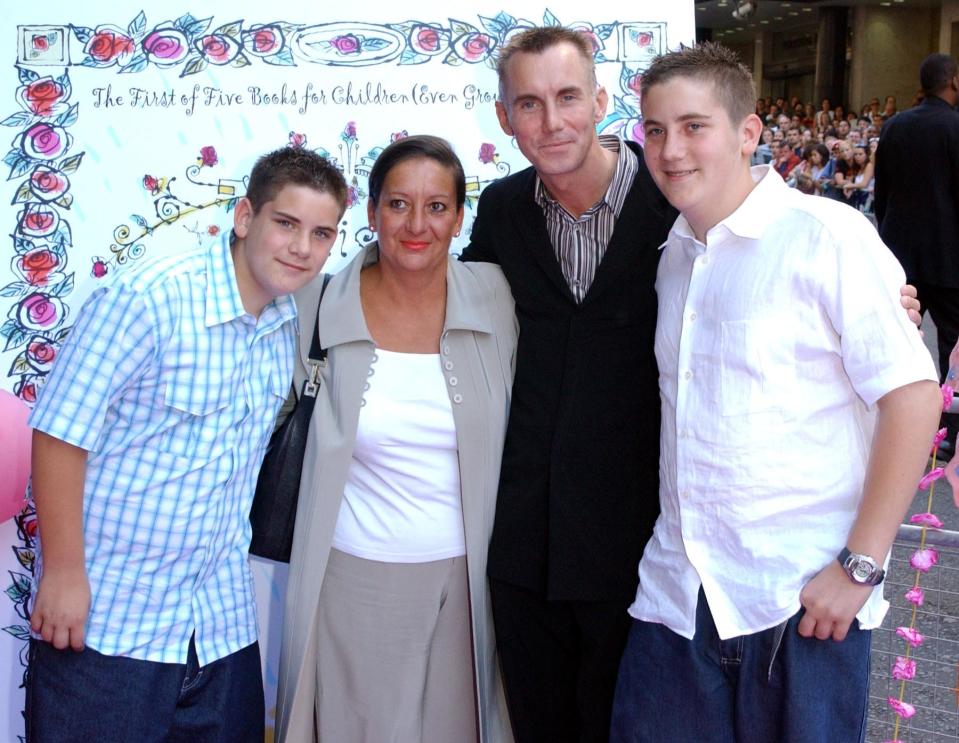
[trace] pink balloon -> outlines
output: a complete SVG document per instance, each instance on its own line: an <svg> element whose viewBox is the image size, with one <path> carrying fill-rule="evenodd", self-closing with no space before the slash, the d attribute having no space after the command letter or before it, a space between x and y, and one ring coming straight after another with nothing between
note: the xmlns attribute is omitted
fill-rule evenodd
<svg viewBox="0 0 959 743"><path fill-rule="evenodd" d="M22 400L7 391L0 390L0 522L4 522L18 514L26 504L24 498L30 468L31 442L32 433L26 422L31 411Z"/></svg>

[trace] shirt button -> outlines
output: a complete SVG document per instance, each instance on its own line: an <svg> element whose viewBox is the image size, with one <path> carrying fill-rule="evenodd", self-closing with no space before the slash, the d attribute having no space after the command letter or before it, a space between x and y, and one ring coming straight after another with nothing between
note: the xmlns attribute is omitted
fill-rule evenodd
<svg viewBox="0 0 959 743"><path fill-rule="evenodd" d="M449 382L450 386L456 386L458 382L457 383L457 379L454 375L449 378Z"/></svg>
<svg viewBox="0 0 959 743"><path fill-rule="evenodd" d="M687 429L682 429L679 434L680 439L686 439L688 434Z"/></svg>
<svg viewBox="0 0 959 743"><path fill-rule="evenodd" d="M692 312L690 315L690 321L694 321L696 320L698 316L696 312Z"/></svg>
<svg viewBox="0 0 959 743"><path fill-rule="evenodd" d="M453 402L458 404L462 402L462 395L456 393L453 397Z"/></svg>
<svg viewBox="0 0 959 743"><path fill-rule="evenodd" d="M453 364L451 361L447 360L444 364L445 369L448 370L452 370L453 368Z"/></svg>
<svg viewBox="0 0 959 743"><path fill-rule="evenodd" d="M688 499L690 495L689 490L682 490L680 494L683 499Z"/></svg>
<svg viewBox="0 0 959 743"><path fill-rule="evenodd" d="M693 376L693 372L691 371L686 371L684 375L684 378L688 380L692 378Z"/></svg>

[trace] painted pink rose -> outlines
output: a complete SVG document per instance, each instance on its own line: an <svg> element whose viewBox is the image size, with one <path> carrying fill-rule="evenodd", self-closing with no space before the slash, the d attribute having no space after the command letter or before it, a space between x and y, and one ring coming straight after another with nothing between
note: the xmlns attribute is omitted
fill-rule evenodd
<svg viewBox="0 0 959 743"><path fill-rule="evenodd" d="M637 97L641 96L642 73L638 73L629 77L629 78L626 82L627 89L633 93Z"/></svg>
<svg viewBox="0 0 959 743"><path fill-rule="evenodd" d="M32 35L32 45L33 49L39 52L46 52L49 48L49 42L47 36L43 35Z"/></svg>
<svg viewBox="0 0 959 743"><path fill-rule="evenodd" d="M603 49L604 45L603 43L592 29L586 28L579 28L574 29L588 40L594 54Z"/></svg>
<svg viewBox="0 0 959 743"><path fill-rule="evenodd" d="M37 80L21 87L18 92L19 97L29 111L39 116L49 116L53 111L55 106L64 99L66 91L60 83L48 76Z"/></svg>
<svg viewBox="0 0 959 743"><path fill-rule="evenodd" d="M412 28L409 36L410 44L414 51L423 54L433 54L441 50L446 35L444 29L429 25L417 25Z"/></svg>
<svg viewBox="0 0 959 743"><path fill-rule="evenodd" d="M240 52L240 48L237 42L231 37L220 34L212 34L201 37L196 43L196 47L207 61L215 65L225 65L232 61Z"/></svg>
<svg viewBox="0 0 959 743"><path fill-rule="evenodd" d="M148 174L143 176L142 183L144 188L154 194L158 193L159 189L159 184L157 178Z"/></svg>
<svg viewBox="0 0 959 743"><path fill-rule="evenodd" d="M269 56L279 51L284 46L284 37L281 29L274 25L264 25L255 27L243 33L243 39L246 49L256 56Z"/></svg>
<svg viewBox="0 0 959 743"><path fill-rule="evenodd" d="M17 267L24 276L27 282L35 286L45 286L48 282L49 275L57 269L60 264L60 259L57 254L45 248L39 248L27 252L18 258Z"/></svg>
<svg viewBox="0 0 959 743"><path fill-rule="evenodd" d="M91 275L95 278L100 279L107 275L108 271L108 265L101 259L98 258L93 260L91 270Z"/></svg>
<svg viewBox="0 0 959 743"><path fill-rule="evenodd" d="M480 148L479 155L479 161L484 164L488 164L493 162L496 155L495 146L490 143L483 143Z"/></svg>
<svg viewBox="0 0 959 743"><path fill-rule="evenodd" d="M143 41L142 46L149 60L160 67L167 67L176 65L187 56L189 49L188 39L183 33L176 29L167 27L162 27L154 30Z"/></svg>
<svg viewBox="0 0 959 743"><path fill-rule="evenodd" d="M482 61L489 57L495 45L495 41L489 35L478 32L469 32L462 35L455 40L452 45L458 56L465 61L472 64Z"/></svg>
<svg viewBox="0 0 959 743"><path fill-rule="evenodd" d="M345 34L333 38L330 43L337 51L341 55L353 54L357 54L361 52L361 42L359 38L353 34Z"/></svg>
<svg viewBox="0 0 959 743"><path fill-rule="evenodd" d="M343 138L355 139L357 135L357 129L355 121L349 121L346 125L343 132Z"/></svg>
<svg viewBox="0 0 959 743"><path fill-rule="evenodd" d="M35 335L28 344L26 351L26 356L28 361L33 368L40 372L48 371L53 362L57 352L56 346L50 343L45 339Z"/></svg>
<svg viewBox="0 0 959 743"><path fill-rule="evenodd" d="M40 293L33 293L24 298L18 306L16 315L19 323L28 329L35 330L43 330L54 326L63 315L63 305L59 299Z"/></svg>
<svg viewBox="0 0 959 743"><path fill-rule="evenodd" d="M221 230L218 225L213 224L207 227L207 234L214 237L219 235Z"/></svg>
<svg viewBox="0 0 959 743"><path fill-rule="evenodd" d="M42 204L30 203L18 214L18 228L20 232L29 237L43 237L53 233L59 225L59 217L56 211Z"/></svg>
<svg viewBox="0 0 959 743"><path fill-rule="evenodd" d="M642 124L642 121L637 121L633 125L631 130L630 139L638 144L643 145L645 141L645 131Z"/></svg>
<svg viewBox="0 0 959 743"><path fill-rule="evenodd" d="M63 154L72 145L72 137L63 128L45 123L37 123L27 129L20 137L19 145L21 150L29 157L42 160L52 160Z"/></svg>
<svg viewBox="0 0 959 743"><path fill-rule="evenodd" d="M291 131L289 134L289 145L292 147L301 147L305 146L307 139L306 135L302 133Z"/></svg>
<svg viewBox="0 0 959 743"><path fill-rule="evenodd" d="M390 139L391 143L407 137L409 136L407 130L403 130L392 133Z"/></svg>
<svg viewBox="0 0 959 743"><path fill-rule="evenodd" d="M15 387L14 392L19 398L30 404L35 403L37 399L37 388L35 382L22 379ZM36 531L36 520L34 517L33 526L34 534Z"/></svg>
<svg viewBox="0 0 959 743"><path fill-rule="evenodd" d="M203 166L212 167L218 163L218 158L216 150L213 146L205 146L201 148L200 154L200 158Z"/></svg>
<svg viewBox="0 0 959 743"><path fill-rule="evenodd" d="M635 42L638 46L643 47L647 47L652 43L653 39L653 35L648 32L640 32L635 35Z"/></svg>
<svg viewBox="0 0 959 743"><path fill-rule="evenodd" d="M113 63L119 58L131 55L135 50L135 43L131 38L118 29L107 26L99 26L84 48L84 52L95 61L105 65Z"/></svg>
<svg viewBox="0 0 959 743"><path fill-rule="evenodd" d="M69 178L59 170L43 165L37 165L30 177L30 187L33 194L40 200L46 202L54 201L63 195L70 187Z"/></svg>

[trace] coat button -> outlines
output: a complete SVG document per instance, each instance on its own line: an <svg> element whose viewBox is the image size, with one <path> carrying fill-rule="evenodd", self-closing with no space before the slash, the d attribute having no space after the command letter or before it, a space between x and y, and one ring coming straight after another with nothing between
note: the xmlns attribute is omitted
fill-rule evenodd
<svg viewBox="0 0 959 743"><path fill-rule="evenodd" d="M457 393L453 397L453 402L458 404L462 402L462 395L461 395Z"/></svg>
<svg viewBox="0 0 959 743"><path fill-rule="evenodd" d="M443 347L442 352L443 354L448 356L450 352L450 347L447 345Z"/></svg>
<svg viewBox="0 0 959 743"><path fill-rule="evenodd" d="M450 386L456 386L458 382L457 383L457 379L454 375L449 378L449 382Z"/></svg>
<svg viewBox="0 0 959 743"><path fill-rule="evenodd" d="M444 364L445 369L448 370L452 370L453 368L453 364L451 361L447 360Z"/></svg>

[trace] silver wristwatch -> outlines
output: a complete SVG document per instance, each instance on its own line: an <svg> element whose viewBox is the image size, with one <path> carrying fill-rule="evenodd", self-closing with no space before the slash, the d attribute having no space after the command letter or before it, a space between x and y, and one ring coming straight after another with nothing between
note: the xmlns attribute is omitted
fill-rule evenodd
<svg viewBox="0 0 959 743"><path fill-rule="evenodd" d="M872 557L864 554L852 553L848 548L844 547L836 558L852 582L861 585L876 586L884 580L885 572Z"/></svg>

